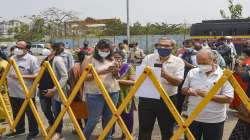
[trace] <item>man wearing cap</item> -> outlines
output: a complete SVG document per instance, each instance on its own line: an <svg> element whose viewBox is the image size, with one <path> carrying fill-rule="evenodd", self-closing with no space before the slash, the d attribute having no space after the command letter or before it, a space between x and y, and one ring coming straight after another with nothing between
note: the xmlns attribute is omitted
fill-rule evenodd
<svg viewBox="0 0 250 140"><path fill-rule="evenodd" d="M226 46L230 48L231 49L231 53L232 61L231 67L233 70L236 62L237 57L237 53L234 45L232 41L233 38L231 36L227 36L225 37L226 43L225 41Z"/></svg>
<svg viewBox="0 0 250 140"><path fill-rule="evenodd" d="M14 50L14 56L11 58L15 60L18 67L21 73L28 90L31 88L33 81L37 75L39 70L39 66L37 58L33 56L28 53L29 48L26 42L24 41L18 41ZM7 76L9 94L13 112L13 118L17 118L16 117L26 97L21 85L13 68L12 68L9 73L8 78ZM8 137L13 137L25 133L25 114L27 115L28 119L29 129L29 133L27 136L27 140L30 140L37 136L39 132L38 127L38 125L31 109L28 105L25 111L25 113L21 118L15 129L17 131L6 135ZM32 99L35 103L35 94L33 94Z"/></svg>
<svg viewBox="0 0 250 140"><path fill-rule="evenodd" d="M173 55L172 54L172 50L176 48L174 41L170 39L166 38L161 38L157 47L156 48L158 53L154 53L147 56L143 59L142 65L146 65L152 67L161 67L161 83L164 89L174 104L176 103L176 97L178 85L180 85L182 82L184 74L184 67L185 65L182 59ZM151 136L155 121L157 120L160 127L162 140L169 140L173 134L174 123L175 121L172 115L162 99L155 99L140 97L139 100L139 140L151 140ZM159 94L158 92L154 94Z"/></svg>
<svg viewBox="0 0 250 140"><path fill-rule="evenodd" d="M128 58L128 62L136 65L140 65L142 61L145 56L145 55L142 49L140 48L139 47L137 42L136 42L129 44L129 49Z"/></svg>

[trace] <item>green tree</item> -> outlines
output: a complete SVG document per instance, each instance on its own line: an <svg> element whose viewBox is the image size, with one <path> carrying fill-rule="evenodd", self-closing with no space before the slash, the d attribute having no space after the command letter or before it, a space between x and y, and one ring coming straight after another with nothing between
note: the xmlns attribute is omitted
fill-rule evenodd
<svg viewBox="0 0 250 140"><path fill-rule="evenodd" d="M235 4L233 0L228 0L229 4L228 9L230 13L230 15L227 15L225 11L221 9L220 12L221 17L225 19L238 19L242 18L242 16L243 6L239 3Z"/></svg>
<svg viewBox="0 0 250 140"><path fill-rule="evenodd" d="M37 17L33 17L31 23L29 24L24 24L26 23L21 24L21 26L10 30L10 31L15 32L14 38L17 40L35 41L40 41L44 39L46 31L45 24L45 22L43 18Z"/></svg>
<svg viewBox="0 0 250 140"><path fill-rule="evenodd" d="M120 35L125 35L126 33L126 24L121 22L120 20L115 20L117 21L111 21L107 23L104 32L103 30L103 35L111 36Z"/></svg>

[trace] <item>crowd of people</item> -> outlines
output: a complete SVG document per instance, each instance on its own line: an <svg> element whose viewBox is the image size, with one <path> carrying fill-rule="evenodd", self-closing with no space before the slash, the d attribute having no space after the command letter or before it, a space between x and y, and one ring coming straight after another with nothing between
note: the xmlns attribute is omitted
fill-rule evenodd
<svg viewBox="0 0 250 140"><path fill-rule="evenodd" d="M228 67L235 69L239 79L246 83L245 88L246 93L250 96L250 41L246 42L246 45L243 50L245 57L241 57L236 66L237 54L230 37L223 37L215 43L201 42L189 39L183 42L183 47L178 49L175 41L168 38L162 38L155 44L154 53L146 55L136 42L129 44L125 41L115 46L110 40L104 39L100 40L94 48L89 47L89 42L85 41L83 47L77 51L77 60L73 59L73 54L65 49L64 43L58 42L52 43L48 43L43 54L45 57L41 64L36 57L29 53L30 43L23 41L18 41L11 51L9 58L14 59L20 71L28 89L30 89L41 67L45 61L49 62L66 96L69 96L84 69L88 64L92 64L114 103L118 108L135 83L136 79L136 66L142 65L161 68L161 79L159 79L164 89L176 107L180 114L187 118L223 74L223 69ZM169 140L173 135L176 124L172 114L162 99L157 99L141 97L138 100L135 96L129 103L121 115L130 133L133 133L134 119L134 111L138 109L139 123L139 140L150 140L156 119L160 128L162 140ZM85 136L89 140L97 124L101 118L102 127L105 127L113 115L96 84L92 73L89 73L71 105L72 109ZM222 140L224 130L224 126L227 116L227 105L235 101L234 89L229 82L226 82L214 96L208 104L195 119L189 127L192 133L197 140ZM37 88L37 94L43 112L49 125L48 132L58 116L61 110L62 102L48 70L45 70ZM20 84L13 68L11 68L7 78L1 88L1 93L11 115L15 119L26 97ZM229 139L232 140L248 140L250 136L250 114L239 100L234 107L238 112L239 119ZM5 135L5 137L15 137L19 135L25 134L25 115L28 118L29 132L27 136L27 140L33 140L39 133L38 125L31 109L28 105L24 113L16 127L16 131ZM58 126L52 140L62 139L63 119ZM0 52L0 72L2 74L8 63L8 59ZM104 139L111 140L116 130L114 126ZM1 121L5 121L5 114L0 114ZM36 103L36 95L34 94L31 99ZM120 139L126 139L123 133ZM2 109L0 105L0 113L3 113ZM73 129L72 133L77 133Z"/></svg>

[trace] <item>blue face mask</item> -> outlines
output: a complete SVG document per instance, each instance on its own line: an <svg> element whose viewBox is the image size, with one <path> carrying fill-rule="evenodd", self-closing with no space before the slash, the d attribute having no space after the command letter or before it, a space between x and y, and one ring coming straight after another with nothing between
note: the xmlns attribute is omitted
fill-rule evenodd
<svg viewBox="0 0 250 140"><path fill-rule="evenodd" d="M188 52L192 52L193 50L193 48L186 48Z"/></svg>
<svg viewBox="0 0 250 140"><path fill-rule="evenodd" d="M157 48L158 52L158 53L161 57L165 57L169 56L172 52L172 49L161 48Z"/></svg>

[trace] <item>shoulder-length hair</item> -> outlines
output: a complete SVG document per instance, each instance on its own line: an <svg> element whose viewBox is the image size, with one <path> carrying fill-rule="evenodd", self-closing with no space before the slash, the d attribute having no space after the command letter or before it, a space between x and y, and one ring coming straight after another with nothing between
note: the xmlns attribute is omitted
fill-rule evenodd
<svg viewBox="0 0 250 140"><path fill-rule="evenodd" d="M62 48L61 46L64 44L60 42L56 43L54 43L53 42L52 47L55 52L55 56L60 55L64 50L63 46Z"/></svg>
<svg viewBox="0 0 250 140"><path fill-rule="evenodd" d="M110 53L105 59L111 61L115 60L113 58L113 54L112 56L113 52L113 48L112 43L110 40L106 39L103 39L99 41L98 42L95 48L93 56L95 59L101 62L105 61L104 60L104 58L101 57L98 52L98 49L109 49L110 51Z"/></svg>

